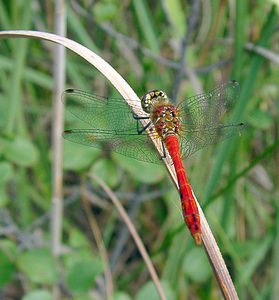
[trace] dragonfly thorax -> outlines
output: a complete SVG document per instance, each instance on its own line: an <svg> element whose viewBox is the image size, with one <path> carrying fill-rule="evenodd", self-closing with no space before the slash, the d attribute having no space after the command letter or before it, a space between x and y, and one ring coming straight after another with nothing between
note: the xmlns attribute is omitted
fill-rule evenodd
<svg viewBox="0 0 279 300"><path fill-rule="evenodd" d="M170 104L166 104L162 105L158 103L153 107L150 117L153 124L154 125L157 132L160 137L164 138L169 135L174 135L179 134L179 133L181 129L181 123L180 123L178 111L176 107Z"/></svg>
<svg viewBox="0 0 279 300"><path fill-rule="evenodd" d="M158 90L154 90L145 94L141 99L141 104L144 111L150 114L150 118L159 136L163 138L163 139L167 136L173 134L178 134L181 128L181 124L178 118L178 112L175 106L171 104L165 92Z"/></svg>

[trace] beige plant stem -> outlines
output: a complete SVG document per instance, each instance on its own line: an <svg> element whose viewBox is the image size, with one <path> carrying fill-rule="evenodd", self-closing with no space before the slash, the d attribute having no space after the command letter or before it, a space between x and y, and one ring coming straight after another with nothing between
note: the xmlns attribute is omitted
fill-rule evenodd
<svg viewBox="0 0 279 300"><path fill-rule="evenodd" d="M52 166L52 203L51 234L52 239L51 244L52 252L55 257L59 257L61 250L62 223L63 217L63 146L61 134L64 124L64 105L60 99L65 86L65 56L66 48L58 44L54 48L54 64L53 68L54 82L53 94L52 111L52 131L51 135L52 139L53 159ZM66 29L64 0L55 0L55 31L57 35L65 36ZM61 298L59 285L57 284L53 286L53 299L57 300Z"/></svg>
<svg viewBox="0 0 279 300"><path fill-rule="evenodd" d="M138 234L136 229L127 213L118 199L115 195L105 183L98 177L94 175L90 175L101 187L109 197L117 209L121 218L122 218L131 234L131 235L134 240L141 255L144 260L147 267L154 283L160 296L160 299L162 299L166 300L166 298L155 269L150 258L140 237Z"/></svg>
<svg viewBox="0 0 279 300"><path fill-rule="evenodd" d="M61 44L75 52L97 68L116 88L123 97L125 99L139 99L135 93L127 83L110 65L97 55L87 48L69 39L49 33L32 31L0 31L0 37L29 37L43 39ZM201 226L203 243L218 282L225 299L238 299L236 291L228 271L217 244L201 209L199 205L198 205L201 218ZM178 188L175 172L172 164L168 163L169 159L164 159L163 161L169 173L177 188ZM162 153L160 142L155 140L154 144L159 152ZM140 101L137 108L134 107L136 113L141 112ZM129 101L127 101L127 102L129 106Z"/></svg>
<svg viewBox="0 0 279 300"><path fill-rule="evenodd" d="M106 282L105 281L106 293L106 299L111 300L113 299L113 281L112 276L109 265L109 261L108 256L105 245L102 238L101 232L96 219L91 210L91 204L90 206L91 199L86 197L86 193L84 193L85 188L83 184L82 186L82 196L83 204L91 230L97 245L101 258L102 258L105 265L105 269L104 273Z"/></svg>
<svg viewBox="0 0 279 300"><path fill-rule="evenodd" d="M52 106L52 146L53 152L52 175L52 221L51 225L52 239L52 252L54 256L58 256L60 252L61 244L62 221L63 215L63 202L62 204L63 194L62 190L63 182L62 153L62 142L61 131L63 131L64 121L64 105L61 99L61 95L63 92L65 85L65 48L58 44L55 46L54 55L54 66L53 70L54 78L53 101ZM55 1L55 31L60 35L65 36L65 11L63 0Z"/></svg>

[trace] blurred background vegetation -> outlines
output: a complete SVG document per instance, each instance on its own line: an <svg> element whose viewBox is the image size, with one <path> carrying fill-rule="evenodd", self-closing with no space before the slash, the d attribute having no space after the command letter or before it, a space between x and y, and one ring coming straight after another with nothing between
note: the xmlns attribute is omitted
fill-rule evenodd
<svg viewBox="0 0 279 300"><path fill-rule="evenodd" d="M145 163L68 142L64 143L64 186L63 253L58 264L51 255L50 246L51 171L52 151L50 140L52 91L54 84L52 73L53 63L53 45L39 40L17 39L1 39L0 48L0 287L0 299L52 299L52 285L59 283L64 299L104 299L105 283L103 273L105 263L101 257L91 224L95 220L102 235L107 253L114 283L114 299L159 299L139 252L108 197L89 175L96 174L106 182L124 204L145 244L163 283L168 299L218 299L222 297L203 248L197 248L183 222L178 195L164 167ZM67 1L67 36L96 52L116 69L140 96L148 90L156 88L164 90L177 102L202 91L208 91L232 78L240 82L241 94L230 116L231 120L242 121L248 125L242 136L231 139L217 146L208 147L187 159L185 163L192 186L217 240L241 299L278 299L279 291L279 119L278 115L279 101L279 34L278 1L239 1L205 0L201 1L165 0L158 1L138 0ZM25 29L54 32L53 1L25 0L0 1L0 30ZM117 92L100 73L75 54L67 52L67 87L74 87L105 96L117 96ZM82 123L66 113L67 128L82 127ZM95 204L88 206L87 198Z"/></svg>

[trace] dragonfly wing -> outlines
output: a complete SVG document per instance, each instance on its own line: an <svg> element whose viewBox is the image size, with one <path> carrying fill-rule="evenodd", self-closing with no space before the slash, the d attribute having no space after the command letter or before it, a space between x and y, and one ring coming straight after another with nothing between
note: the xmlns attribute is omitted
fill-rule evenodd
<svg viewBox="0 0 279 300"><path fill-rule="evenodd" d="M238 124L226 125L221 125L214 127L198 128L194 130L188 130L184 133L180 135L179 142L180 140L180 145L181 157L185 158L199 150L209 145L215 144L225 139L240 133L245 126L242 122Z"/></svg>
<svg viewBox="0 0 279 300"><path fill-rule="evenodd" d="M88 93L80 90L74 89L69 89L64 92L63 96L63 100L67 102L67 109L74 115L94 128L100 128L106 130L111 130L115 131L119 130L123 131L131 131L136 134L137 130L137 121L134 119L132 110L122 98L106 98L93 94ZM131 101L131 105L138 109L138 101ZM142 127L139 121L139 129L143 128Z"/></svg>
<svg viewBox="0 0 279 300"><path fill-rule="evenodd" d="M186 157L200 149L208 145L216 144L218 142L224 139L239 133L244 127L243 123L235 124L223 125L224 117L226 113L230 110L239 96L239 84L235 81L231 81L222 85L221 85L210 92L191 97L182 102L178 105L179 117L181 124L180 144L182 157Z"/></svg>
<svg viewBox="0 0 279 300"><path fill-rule="evenodd" d="M128 134L124 132L122 133L103 130L85 129L74 129L72 130L66 130L63 135L65 139L77 143L97 148L111 150L123 155L143 161L155 163L160 163L160 156L155 149L153 144L149 137L145 134Z"/></svg>
<svg viewBox="0 0 279 300"><path fill-rule="evenodd" d="M182 102L178 106L179 116L184 129L188 129L191 130L192 128L213 127L222 122L222 118L228 110L230 110L235 102L239 96L239 85L237 81L231 81L227 83L222 85L207 93L202 94L191 97Z"/></svg>

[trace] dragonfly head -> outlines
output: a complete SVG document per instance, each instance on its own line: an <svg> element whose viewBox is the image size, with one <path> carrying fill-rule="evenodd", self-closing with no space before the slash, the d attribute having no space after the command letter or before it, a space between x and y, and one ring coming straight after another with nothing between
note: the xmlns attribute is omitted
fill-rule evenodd
<svg viewBox="0 0 279 300"><path fill-rule="evenodd" d="M151 107L156 103L160 104L160 103L164 104L164 103L168 102L168 98L165 92L164 92L160 90L153 90L146 93L146 94L141 97L141 105L143 110L148 113L151 113Z"/></svg>

